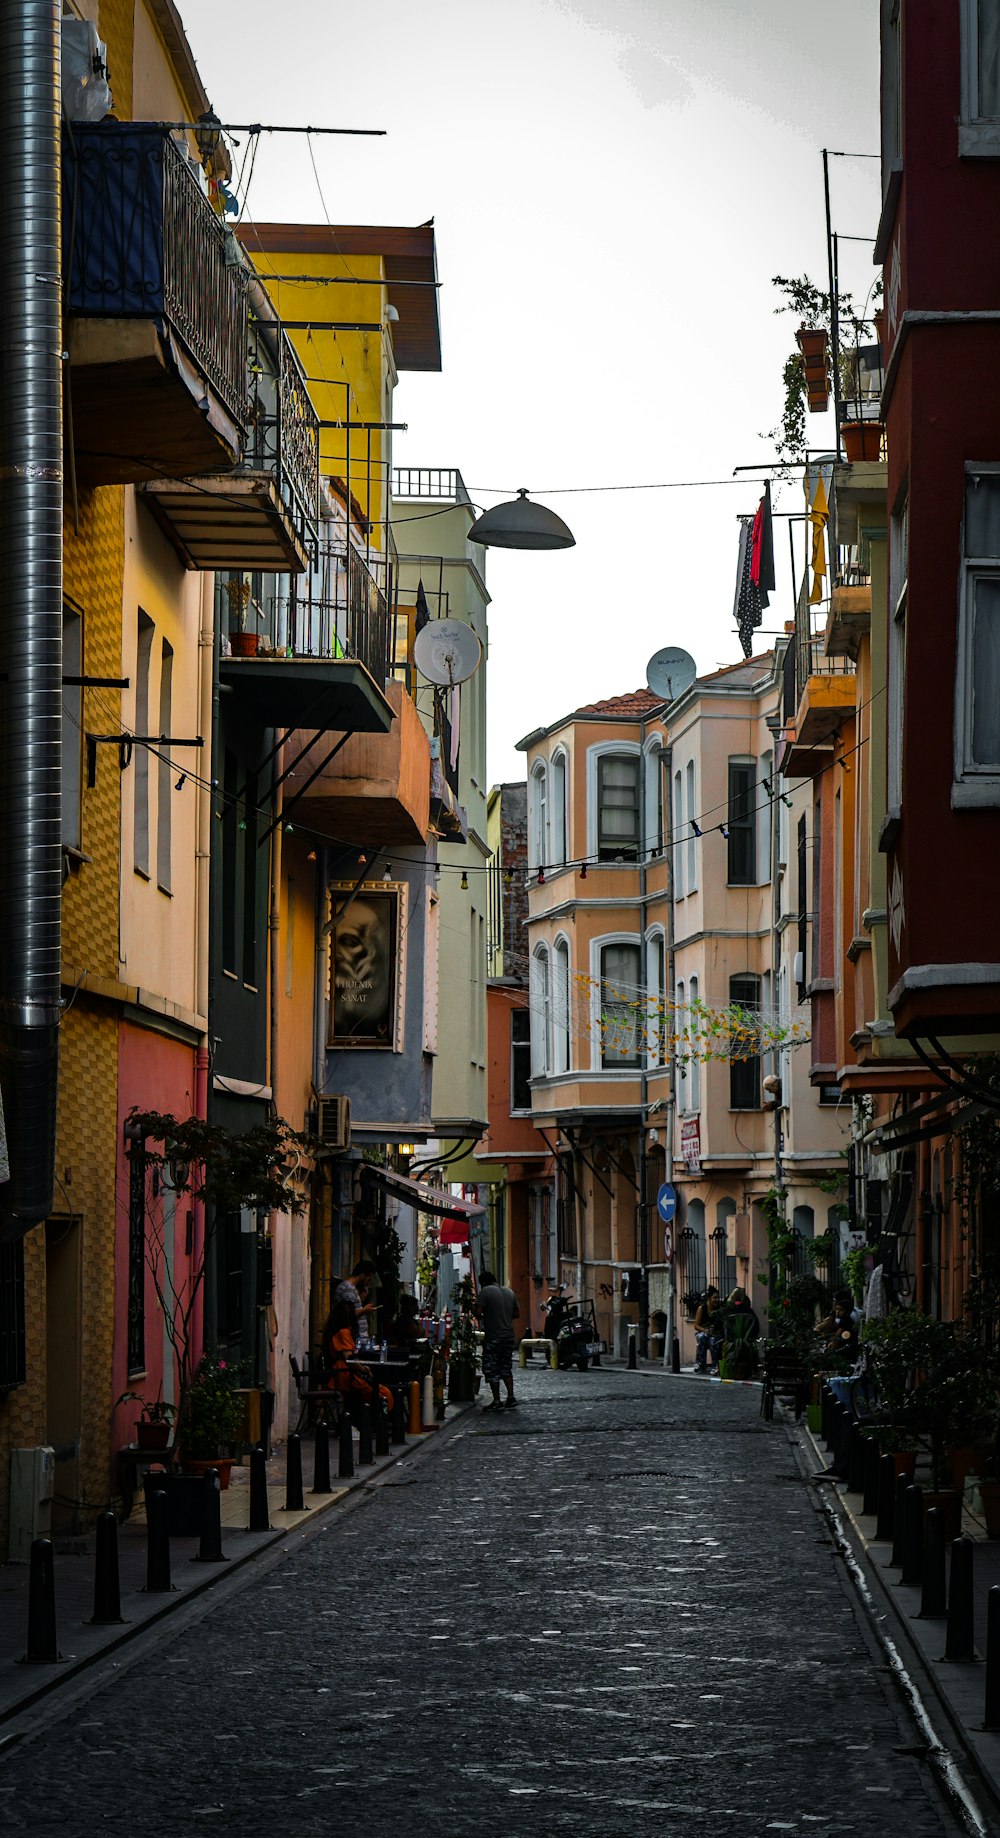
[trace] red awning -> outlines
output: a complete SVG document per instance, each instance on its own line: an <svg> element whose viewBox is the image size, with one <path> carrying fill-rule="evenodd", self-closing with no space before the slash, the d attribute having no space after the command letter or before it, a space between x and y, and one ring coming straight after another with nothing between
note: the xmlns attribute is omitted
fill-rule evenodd
<svg viewBox="0 0 1000 1838"><path fill-rule="evenodd" d="M450 1213L443 1218L439 1235L439 1242L442 1247L455 1246L462 1246L469 1242L470 1226L468 1217Z"/></svg>
<svg viewBox="0 0 1000 1838"><path fill-rule="evenodd" d="M486 1208L480 1204L460 1198L447 1192L389 1170L365 1163L361 1170L363 1179L381 1186L389 1193L420 1210L445 1218L450 1215L464 1223L465 1235L459 1242L467 1242L469 1221L485 1215ZM442 1232L441 1243L446 1242Z"/></svg>

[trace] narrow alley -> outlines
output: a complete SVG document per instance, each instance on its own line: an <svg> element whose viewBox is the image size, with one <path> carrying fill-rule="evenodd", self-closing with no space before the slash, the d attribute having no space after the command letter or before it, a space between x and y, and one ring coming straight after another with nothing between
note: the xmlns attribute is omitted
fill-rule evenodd
<svg viewBox="0 0 1000 1838"><path fill-rule="evenodd" d="M528 1369L516 1414L464 1414L419 1461L404 1461L302 1543L256 1565L122 1654L119 1675L14 1727L0 1758L0 1815L6 1832L175 1834L196 1829L305 1838L339 1829L385 1838L402 1831L430 1838L571 1832L593 1838L767 1833L939 1835L959 1830L939 1797L877 1643L862 1619L785 1424L760 1422L758 1389L605 1368L580 1375Z"/></svg>

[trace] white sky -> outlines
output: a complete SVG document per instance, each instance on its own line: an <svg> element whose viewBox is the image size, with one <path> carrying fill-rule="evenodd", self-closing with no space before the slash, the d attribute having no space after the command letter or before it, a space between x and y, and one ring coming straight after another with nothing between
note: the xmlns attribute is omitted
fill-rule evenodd
<svg viewBox="0 0 1000 1838"><path fill-rule="evenodd" d="M515 740L582 703L641 685L648 656L666 643L686 646L703 672L742 655L732 621L739 512L754 510L761 487L557 495L554 488L730 478L735 467L774 456L763 436L781 414L781 365L793 342L794 320L774 317L771 275L808 273L826 286L821 147L873 153L878 147L878 14L871 0L839 0L835 13L790 0L438 0L361 2L180 0L186 28L212 101L223 120L387 128L386 140L325 138L312 141L332 221L437 225L444 371L400 378L395 463L459 467L475 500L487 504L525 484L567 519L578 541L573 551L538 556L487 551L491 595L489 697L491 780L524 776ZM252 218L324 221L304 139L263 136L248 202ZM834 230L874 240L879 208L877 161L831 161ZM863 301L874 278L870 243L843 243L840 279ZM765 617L774 626L791 615L786 523L775 523L779 591ZM832 415L808 418L812 446L832 438ZM775 508L799 509L800 488L782 487Z"/></svg>

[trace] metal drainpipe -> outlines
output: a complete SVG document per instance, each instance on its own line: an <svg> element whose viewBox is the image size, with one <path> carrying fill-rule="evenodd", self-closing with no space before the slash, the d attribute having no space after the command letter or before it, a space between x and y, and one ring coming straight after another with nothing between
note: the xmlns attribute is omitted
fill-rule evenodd
<svg viewBox="0 0 1000 1838"><path fill-rule="evenodd" d="M675 988L675 872L672 791L672 746L668 743L659 753L663 779L661 795L664 824L664 850L667 867L667 893L666 990L668 1009L674 1014ZM680 1372L680 1345L676 1327L676 1260L671 1258L668 1279L668 1315L662 1363L674 1372ZM665 1177L667 1182L673 1183L673 1159L676 1104L676 1049L672 1047L668 1061L668 1091L665 1126ZM675 1217L675 1249L677 1221Z"/></svg>
<svg viewBox="0 0 1000 1838"><path fill-rule="evenodd" d="M646 720L643 716L640 728L639 806L640 810L640 986L645 996L643 1018L640 1075L640 1099L641 1115L637 1163L637 1173L639 1182L638 1207L639 1238L638 1249L641 1270L638 1333L638 1354L644 1358L648 1356L649 1290L649 1267L650 1253L646 1193L647 1180L648 1068L648 1003L646 935L648 912L648 896L646 850L648 835L648 817L646 791Z"/></svg>
<svg viewBox="0 0 1000 1838"><path fill-rule="evenodd" d="M214 800L210 782L194 786L196 801L196 1009L208 1027L212 1003L210 993L210 887L211 847ZM215 575L201 575L198 666L199 678L200 733L214 736L209 776L212 780L216 770L214 737L217 732L217 700L215 622ZM196 1051L195 1116L207 1121L210 1062L210 1045L207 1030ZM205 1252L206 1212L203 1198L192 1202L192 1243L191 1270L201 1270ZM192 1324L192 1359L196 1365L204 1349L203 1310L195 1309Z"/></svg>
<svg viewBox="0 0 1000 1838"><path fill-rule="evenodd" d="M53 1203L61 977L62 554L63 521L60 0L0 0L0 358L3 368L4 413L0 420L0 597L5 619L4 674L0 697L0 1071L12 1177L0 1192L0 1237L14 1239L49 1216Z"/></svg>

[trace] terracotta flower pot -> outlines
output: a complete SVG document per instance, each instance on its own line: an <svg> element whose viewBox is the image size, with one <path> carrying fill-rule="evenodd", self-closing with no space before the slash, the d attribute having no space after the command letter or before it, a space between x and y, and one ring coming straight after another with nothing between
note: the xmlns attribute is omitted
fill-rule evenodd
<svg viewBox="0 0 1000 1838"><path fill-rule="evenodd" d="M865 421L849 421L841 424L840 430L846 458L851 464L880 459L884 434L884 424L879 421L869 420Z"/></svg>
<svg viewBox="0 0 1000 1838"><path fill-rule="evenodd" d="M801 326L796 333L796 340L807 370L814 368L825 368L827 355L827 334L822 328L814 329Z"/></svg>
<svg viewBox="0 0 1000 1838"><path fill-rule="evenodd" d="M981 1479L979 1485L979 1490L987 1532L990 1538L1000 1538L1000 1479Z"/></svg>
<svg viewBox="0 0 1000 1838"><path fill-rule="evenodd" d="M259 644L259 634L255 632L249 632L241 630L231 630L229 635L232 655L242 657L252 657L257 655Z"/></svg>
<svg viewBox="0 0 1000 1838"><path fill-rule="evenodd" d="M898 1451L890 1451L894 1465L894 1473L897 1478L901 1475L905 1475L912 1479L915 1475L916 1457L916 1450L900 1450Z"/></svg>
<svg viewBox="0 0 1000 1838"><path fill-rule="evenodd" d="M168 1422L153 1422L143 1419L135 1420L135 1438L137 1447L148 1450L165 1450L169 1442L170 1426Z"/></svg>
<svg viewBox="0 0 1000 1838"><path fill-rule="evenodd" d="M234 1458L213 1457L209 1459L184 1458L184 1473L200 1477L213 1468L218 1471L221 1491L229 1488L231 1472L234 1465Z"/></svg>

